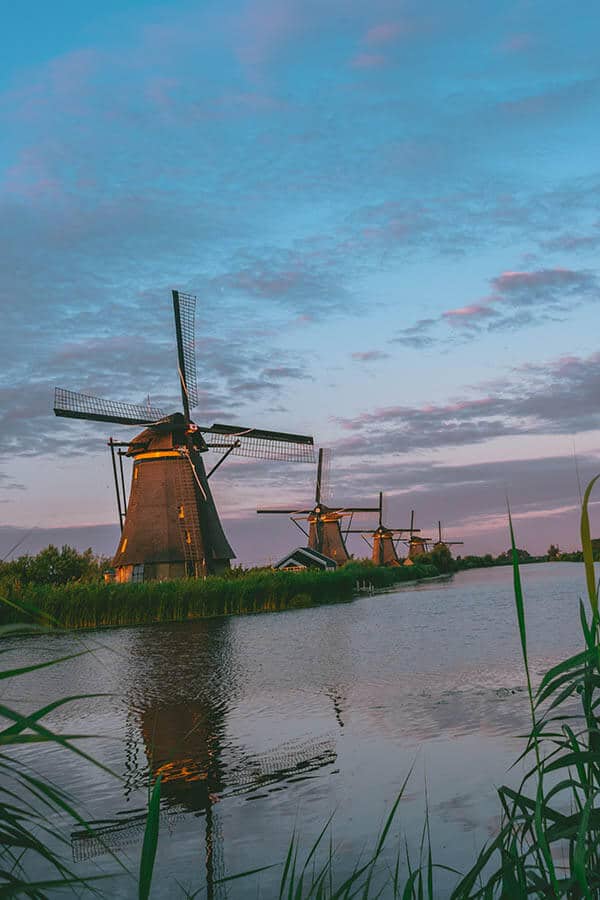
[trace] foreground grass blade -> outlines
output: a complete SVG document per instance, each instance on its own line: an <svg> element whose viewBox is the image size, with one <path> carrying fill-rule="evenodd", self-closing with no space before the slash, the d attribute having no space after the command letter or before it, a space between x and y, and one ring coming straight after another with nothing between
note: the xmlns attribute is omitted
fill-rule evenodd
<svg viewBox="0 0 600 900"><path fill-rule="evenodd" d="M160 809L161 777L159 776L156 781L151 794L146 825L144 835L140 864L138 896L140 900L148 900L152 881L155 859L158 841Z"/></svg>
<svg viewBox="0 0 600 900"><path fill-rule="evenodd" d="M582 547L586 577L587 589L594 620L598 621L598 596L597 585L595 575L588 508L589 500L593 488L600 476L600 474L590 481L585 492L582 506L581 519L581 533Z"/></svg>

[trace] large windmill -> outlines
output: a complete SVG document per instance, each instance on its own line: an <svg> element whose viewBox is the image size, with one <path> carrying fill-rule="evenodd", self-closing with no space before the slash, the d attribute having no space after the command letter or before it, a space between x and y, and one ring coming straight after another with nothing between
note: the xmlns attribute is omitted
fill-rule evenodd
<svg viewBox="0 0 600 900"><path fill-rule="evenodd" d="M55 394L54 412L58 416L113 423L126 426L143 425L148 426L126 444L126 455L133 458L133 473L121 538L113 563L117 581L164 579L211 574L227 568L235 555L224 533L209 485L209 478L229 454L274 460L310 462L314 459L313 437L220 424L210 426L196 425L189 414L198 402L194 330L196 297L176 291L172 291L177 346L178 370L183 410L166 416L160 409L106 400L57 388ZM209 448L224 455L207 473L202 456Z"/></svg>
<svg viewBox="0 0 600 900"><path fill-rule="evenodd" d="M325 475L329 457L322 447L319 451L315 496L315 506L311 509L257 509L258 514L284 514L289 516L308 538L308 547L334 560L338 565L342 565L350 559L344 536L349 533L352 518L355 513L378 512L378 507L356 507L346 506L340 507L327 505L321 501L325 493ZM350 517L347 531L342 535L341 522L346 515ZM307 520L309 524L308 533L299 523L303 520Z"/></svg>
<svg viewBox="0 0 600 900"><path fill-rule="evenodd" d="M411 527L391 528L383 524L383 493L379 492L378 527L368 531L357 529L350 530L358 534L359 532L372 549L372 560L375 565L382 566L401 566L397 553L397 546L403 534L407 532L415 533L421 530Z"/></svg>

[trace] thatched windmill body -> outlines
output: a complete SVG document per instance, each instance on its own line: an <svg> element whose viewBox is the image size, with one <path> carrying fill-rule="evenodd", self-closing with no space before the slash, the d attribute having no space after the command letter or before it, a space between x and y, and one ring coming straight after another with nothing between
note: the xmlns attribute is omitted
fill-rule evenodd
<svg viewBox="0 0 600 900"><path fill-rule="evenodd" d="M282 514L290 516L292 520L308 538L308 547L334 560L338 565L342 565L350 559L345 540L345 536L349 533L352 519L355 513L377 512L378 507L353 507L347 506L339 507L327 505L321 501L325 490L325 473L328 461L328 455L322 447L319 451L315 496L315 506L311 509L258 509L257 514ZM348 527L344 534L341 527L344 517L349 517ZM299 522L308 521L308 533Z"/></svg>
<svg viewBox="0 0 600 900"><path fill-rule="evenodd" d="M392 528L383 524L383 492L379 493L378 525L376 529L368 531L356 529L351 530L360 534L372 549L372 560L375 565L382 566L398 566L402 564L397 554L397 547L403 535L411 530L409 527L397 528ZM421 531L413 528L413 532Z"/></svg>
<svg viewBox="0 0 600 900"><path fill-rule="evenodd" d="M56 388L54 410L57 416L113 423L126 426L145 425L145 429L125 444L126 455L134 459L129 503L123 495L125 513L121 538L113 563L117 581L164 579L211 574L227 569L235 555L224 533L209 484L209 479L225 458L231 454L276 460L312 461L314 457L313 437L220 424L200 427L192 421L190 412L198 402L194 331L195 297L172 291L178 364L183 411L166 416L160 409L106 400ZM210 448L222 454L221 459L207 473L202 456Z"/></svg>

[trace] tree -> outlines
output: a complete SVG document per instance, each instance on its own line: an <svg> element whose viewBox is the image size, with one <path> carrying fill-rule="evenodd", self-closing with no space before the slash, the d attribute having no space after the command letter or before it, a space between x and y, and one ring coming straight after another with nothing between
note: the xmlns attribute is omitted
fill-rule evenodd
<svg viewBox="0 0 600 900"><path fill-rule="evenodd" d="M64 545L60 551L55 545L50 545L35 556L26 555L10 562L0 563L0 577L16 580L24 584L64 584L74 581L94 581L101 580L103 570L107 561L95 556L90 548L79 554L74 548Z"/></svg>
<svg viewBox="0 0 600 900"><path fill-rule="evenodd" d="M555 561L559 559L560 555L560 549L558 545L551 544L547 552L548 561Z"/></svg>
<svg viewBox="0 0 600 900"><path fill-rule="evenodd" d="M433 548L428 555L430 561L438 570L442 574L448 573L456 570L456 565L449 548L445 543L437 543Z"/></svg>

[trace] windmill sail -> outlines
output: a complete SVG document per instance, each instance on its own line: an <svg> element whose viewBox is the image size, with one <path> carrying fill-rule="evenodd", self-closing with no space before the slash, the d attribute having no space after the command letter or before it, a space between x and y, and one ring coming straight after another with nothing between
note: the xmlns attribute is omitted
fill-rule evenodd
<svg viewBox="0 0 600 900"><path fill-rule="evenodd" d="M146 406L108 400L60 388L55 388L54 411L56 416L129 425L149 424L163 419L166 415L163 411L150 405Z"/></svg>
<svg viewBox="0 0 600 900"><path fill-rule="evenodd" d="M200 427L199 430L205 435L214 435L219 438L215 442L205 438L208 446L217 452L230 452L234 455L272 460L280 460L298 462L312 462L314 458L314 439L309 436L237 426L231 426L219 424L214 424L208 428Z"/></svg>
<svg viewBox="0 0 600 900"><path fill-rule="evenodd" d="M172 292L174 312L178 358L178 369L185 417L189 421L189 411L198 405L198 397L195 344L195 319L196 297L174 290Z"/></svg>

